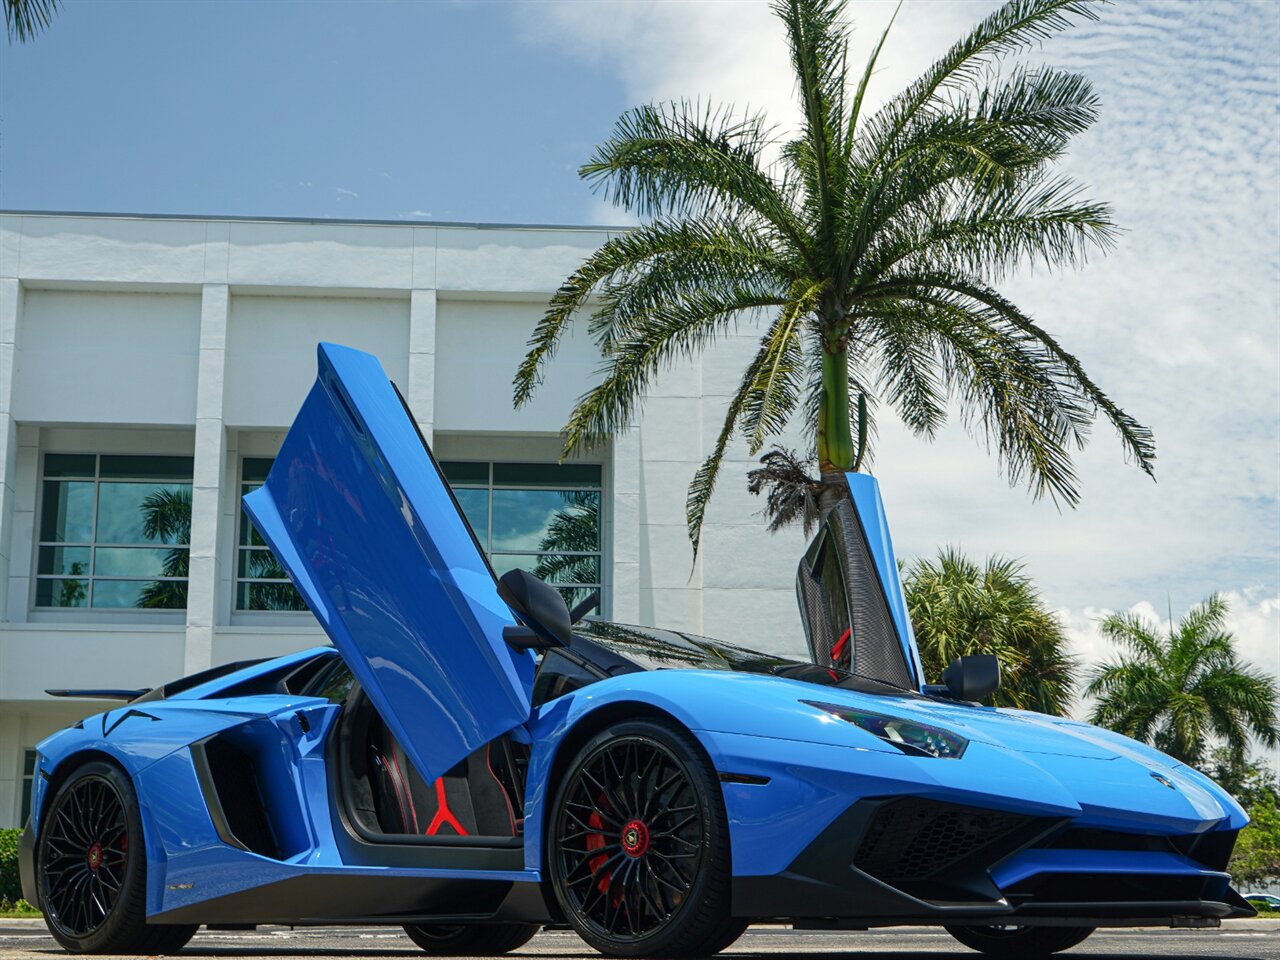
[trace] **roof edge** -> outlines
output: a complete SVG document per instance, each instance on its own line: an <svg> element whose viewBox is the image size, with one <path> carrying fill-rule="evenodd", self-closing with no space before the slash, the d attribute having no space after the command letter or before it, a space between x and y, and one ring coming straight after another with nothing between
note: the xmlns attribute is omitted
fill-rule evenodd
<svg viewBox="0 0 1280 960"><path fill-rule="evenodd" d="M484 230L547 230L601 232L623 232L635 229L635 225L607 225L561 224L405 219L374 219L317 217L175 214L92 211L32 210L0 208L0 215L65 218L154 220L208 222L276 223L416 227L439 227Z"/></svg>

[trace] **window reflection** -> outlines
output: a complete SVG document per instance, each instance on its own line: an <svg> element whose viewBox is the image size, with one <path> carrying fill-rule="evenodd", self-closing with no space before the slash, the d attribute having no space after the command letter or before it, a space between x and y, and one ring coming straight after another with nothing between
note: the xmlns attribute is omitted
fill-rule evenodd
<svg viewBox="0 0 1280 960"><path fill-rule="evenodd" d="M71 608L75 607L181 609L186 608L190 534L192 457L45 454L35 599L36 607Z"/></svg>
<svg viewBox="0 0 1280 960"><path fill-rule="evenodd" d="M447 460L440 465L468 521L499 576L512 569L521 568L558 587L571 606L599 589L602 581L601 520L601 467L591 464L499 463Z"/></svg>
<svg viewBox="0 0 1280 960"><path fill-rule="evenodd" d="M235 609L239 611L303 611L307 609L305 602L272 552L256 529L242 505L240 513L236 573ZM265 480L274 460L270 458L244 458L241 467L241 497L259 488Z"/></svg>

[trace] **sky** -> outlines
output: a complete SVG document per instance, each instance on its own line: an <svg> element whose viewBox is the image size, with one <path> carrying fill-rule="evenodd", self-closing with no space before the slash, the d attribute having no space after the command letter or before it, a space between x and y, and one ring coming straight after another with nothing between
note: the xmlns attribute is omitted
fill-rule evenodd
<svg viewBox="0 0 1280 960"><path fill-rule="evenodd" d="M697 96L763 110L785 131L797 117L780 26L757 0L361 3L237 2L67 2L49 31L27 46L0 46L0 207L12 209L618 225L630 219L592 194L575 172L623 110L646 101ZM1007 486L984 447L955 425L927 445L884 419L876 464L901 555L930 554L943 544L1019 557L1068 626L1075 649L1091 662L1109 652L1095 625L1107 611L1133 609L1165 621L1217 590L1228 596L1241 652L1276 676L1280 668L1280 3L1123 1L1031 54L1034 58L1087 73L1102 99L1102 119L1077 141L1063 168L1113 207L1123 232L1114 251L1073 272L1018 274L1003 289L1076 353L1102 388L1155 432L1158 454L1155 483L1125 461L1115 436L1101 424L1078 462L1084 497L1079 509L1062 511ZM868 95L877 104L909 80L996 4L985 0L905 0ZM892 14L891 2L852 0L853 62L860 63Z"/></svg>

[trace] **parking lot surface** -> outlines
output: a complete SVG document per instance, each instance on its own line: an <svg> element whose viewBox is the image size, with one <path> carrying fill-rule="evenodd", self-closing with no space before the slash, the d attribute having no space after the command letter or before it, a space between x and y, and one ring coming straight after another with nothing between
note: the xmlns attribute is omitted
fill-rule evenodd
<svg viewBox="0 0 1280 960"><path fill-rule="evenodd" d="M304 956L312 958L423 957L423 953L396 928L364 927L340 928L305 928L263 927L253 931L200 931L180 956L236 957L245 960L265 960ZM801 932L779 927L754 928L720 957L768 956L770 960L867 956L882 960L911 960L915 958L974 960L980 955L962 947L941 929L895 928L864 932ZM1060 957L1082 960L1092 957L1138 958L1231 958L1235 960L1280 960L1280 921L1239 921L1215 930L1144 929L1101 931ZM0 920L0 959L13 960L64 955L38 920ZM545 931L510 957L556 957L590 960L599 956L569 931Z"/></svg>

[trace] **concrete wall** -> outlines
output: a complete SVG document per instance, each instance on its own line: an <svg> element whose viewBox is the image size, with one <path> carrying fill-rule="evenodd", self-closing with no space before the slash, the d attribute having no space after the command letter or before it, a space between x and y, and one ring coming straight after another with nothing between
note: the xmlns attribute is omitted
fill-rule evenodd
<svg viewBox="0 0 1280 960"><path fill-rule="evenodd" d="M561 280L608 236L601 230L28 215L0 215L0 827L17 817L15 778L23 749L96 705L50 701L45 687L84 685L149 686L224 660L281 653L324 641L310 614L237 613L233 608L239 469L244 456L272 456L314 376L314 345L320 339L346 343L375 352L402 389L419 424L441 457L553 461L559 454L558 432L573 404L597 377L598 356L582 324L566 339L536 400L520 412L511 408L511 379L534 324ZM696 566L685 531L685 489L718 434L728 402L757 343L758 329L746 322L701 359L679 365L660 378L633 425L588 458L603 464L605 583L609 610L616 619L690 630L765 649L794 653L803 648L792 585L801 536L769 537L757 516L761 503L745 493L746 449L735 443L717 488ZM179 453L195 456L189 609L184 611L34 611L31 606L40 459L47 452Z"/></svg>

